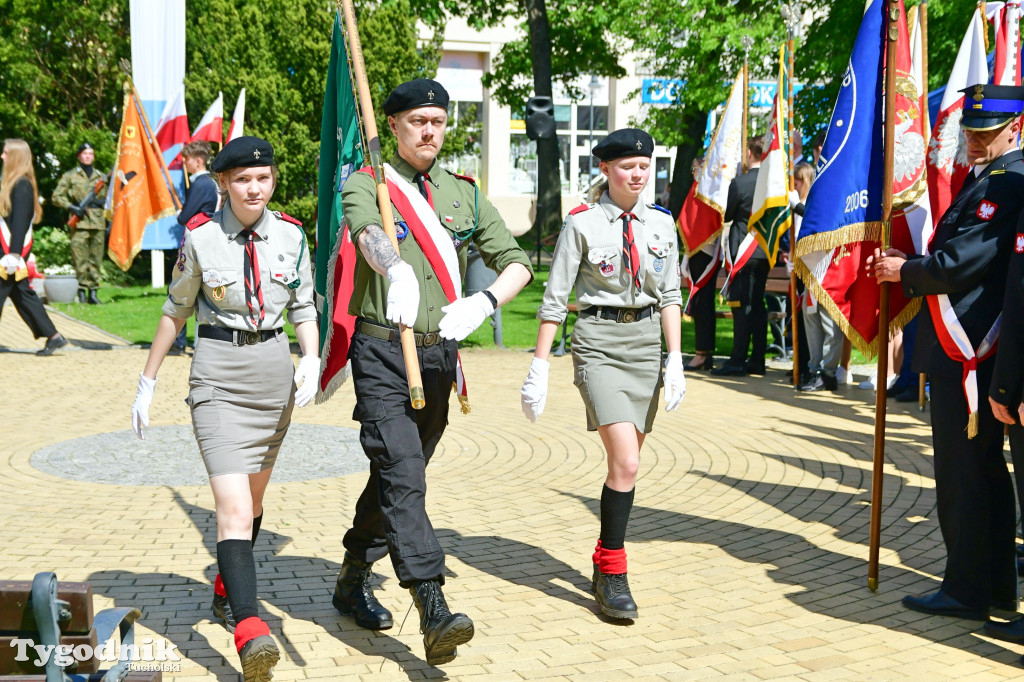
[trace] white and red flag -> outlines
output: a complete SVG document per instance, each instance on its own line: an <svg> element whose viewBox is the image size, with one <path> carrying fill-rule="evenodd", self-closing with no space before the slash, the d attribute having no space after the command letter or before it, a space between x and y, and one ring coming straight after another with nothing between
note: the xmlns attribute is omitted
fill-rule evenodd
<svg viewBox="0 0 1024 682"><path fill-rule="evenodd" d="M242 88L237 101L228 131L227 142L233 140L244 135L245 90L245 88Z"/></svg>
<svg viewBox="0 0 1024 682"><path fill-rule="evenodd" d="M202 140L223 144L223 94L219 93L217 98L211 105L201 120L196 129L191 136L191 140Z"/></svg>
<svg viewBox="0 0 1024 682"><path fill-rule="evenodd" d="M960 126L965 96L960 91L972 85L988 82L988 69L984 42L985 24L980 10L976 10L961 44L940 105L927 153L928 175L928 184L933 220L939 220L958 192L971 166L967 159L965 138Z"/></svg>
<svg viewBox="0 0 1024 682"><path fill-rule="evenodd" d="M1021 6L1019 0L1011 0L1007 2L986 2L986 12L988 20L994 25L995 39L995 56L992 83L998 85L1017 86L1021 84L1020 43L1020 22Z"/></svg>
<svg viewBox="0 0 1024 682"><path fill-rule="evenodd" d="M155 137L162 151L167 152L177 145L183 145L189 141L189 131L183 86L164 109L155 128Z"/></svg>

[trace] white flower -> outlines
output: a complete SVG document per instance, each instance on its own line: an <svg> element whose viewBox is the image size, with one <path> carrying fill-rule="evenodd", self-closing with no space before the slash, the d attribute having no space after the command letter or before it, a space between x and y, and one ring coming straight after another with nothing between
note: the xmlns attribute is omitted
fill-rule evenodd
<svg viewBox="0 0 1024 682"><path fill-rule="evenodd" d="M44 275L51 276L72 275L76 274L72 265L66 264L61 265L49 266L44 269Z"/></svg>

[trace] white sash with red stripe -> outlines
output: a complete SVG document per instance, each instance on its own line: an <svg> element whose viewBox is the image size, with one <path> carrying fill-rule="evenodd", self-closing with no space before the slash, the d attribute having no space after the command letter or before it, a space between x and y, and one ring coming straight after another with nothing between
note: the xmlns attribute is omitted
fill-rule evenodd
<svg viewBox="0 0 1024 682"><path fill-rule="evenodd" d="M724 266L726 273L726 278L722 290L725 297L727 294L729 285L734 276L742 270L758 247L757 243L752 232L748 232L739 246L737 255L734 261L730 256L729 249L725 249L725 259Z"/></svg>
<svg viewBox="0 0 1024 682"><path fill-rule="evenodd" d="M979 402L977 379L977 365L992 356L996 350L1001 320L1001 313L997 318L977 349L973 348L968 336L958 319L948 296L944 294L926 296L937 337L943 349L949 358L963 364L963 384L969 412L968 425L968 439L977 435Z"/></svg>
<svg viewBox="0 0 1024 682"><path fill-rule="evenodd" d="M33 231L31 223L26 233L23 246L21 253L13 254L19 258L19 266L14 275L15 281L19 281L27 277L29 273L25 259L29 257L33 242ZM0 218L0 255L10 255L10 247L12 236L9 227L1 215ZM8 276L6 268L0 268L0 279L6 280Z"/></svg>
<svg viewBox="0 0 1024 682"><path fill-rule="evenodd" d="M689 314L690 303L695 295L712 280L713 275L716 274L719 259L721 255L722 246L720 239L717 243L711 260L702 273L694 280L689 268L690 264L690 258L685 256L681 267L682 271L685 275L689 288L689 293L687 301L684 307L684 313Z"/></svg>
<svg viewBox="0 0 1024 682"><path fill-rule="evenodd" d="M456 250L447 232L441 224L434 210L416 188L403 178L388 164L383 164L391 200L408 225L411 233L430 264L449 302L453 302L462 296L462 280ZM469 412L468 393L461 359L459 355L456 371L456 391L464 414Z"/></svg>

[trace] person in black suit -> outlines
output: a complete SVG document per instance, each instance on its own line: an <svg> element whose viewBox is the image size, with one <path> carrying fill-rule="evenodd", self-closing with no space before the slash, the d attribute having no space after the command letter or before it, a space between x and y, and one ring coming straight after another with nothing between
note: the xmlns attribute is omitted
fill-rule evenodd
<svg viewBox="0 0 1024 682"><path fill-rule="evenodd" d="M747 263L733 275L728 287L728 301L733 313L734 326L732 351L729 360L720 367L712 370L712 374L722 376L740 376L748 374L764 374L767 343L767 313L764 297L770 267L765 251L755 247ZM739 256L740 246L748 232L747 226L751 212L759 167L763 154L763 140L759 137L751 137L747 143L747 171L734 178L730 184L724 221L731 222L728 247L734 263Z"/></svg>
<svg viewBox="0 0 1024 682"><path fill-rule="evenodd" d="M1018 603L1014 548L1015 511L1012 484L1003 455L1003 428L984 399L993 383L994 358L993 337L998 331L1010 255L1014 248L1019 215L1024 207L1024 161L1016 143L1024 110L1024 87L977 85L967 88L962 123L967 145L967 157L974 166L936 228L928 257L908 256L892 249L868 258L868 268L880 281L901 282L905 295L926 297L919 319L913 362L915 371L928 373L931 383L931 413L938 520L948 555L941 587L932 593L904 596L902 605L915 611L985 621L991 608L1014 613Z"/></svg>

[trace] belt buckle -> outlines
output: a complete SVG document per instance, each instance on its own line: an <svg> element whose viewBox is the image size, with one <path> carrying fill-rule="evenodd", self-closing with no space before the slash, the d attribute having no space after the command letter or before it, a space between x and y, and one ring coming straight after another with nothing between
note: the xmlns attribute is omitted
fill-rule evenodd
<svg viewBox="0 0 1024 682"><path fill-rule="evenodd" d="M247 331L244 333L243 342L244 345L254 345L259 343L260 337L258 332L252 331Z"/></svg>
<svg viewBox="0 0 1024 682"><path fill-rule="evenodd" d="M422 347L429 347L437 344L440 340L439 333L435 332L431 332L427 333L424 333L422 339Z"/></svg>
<svg viewBox="0 0 1024 682"><path fill-rule="evenodd" d="M620 312L618 321L628 323L634 322L637 318L637 312L631 308Z"/></svg>

